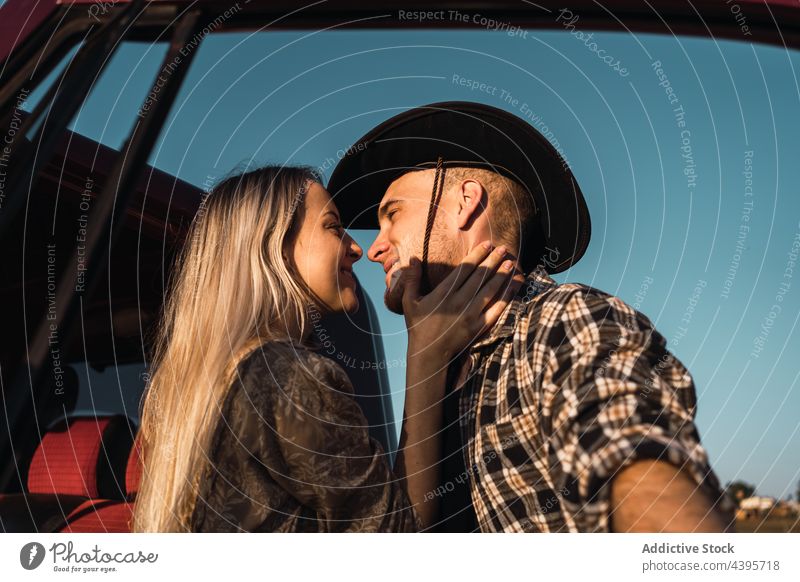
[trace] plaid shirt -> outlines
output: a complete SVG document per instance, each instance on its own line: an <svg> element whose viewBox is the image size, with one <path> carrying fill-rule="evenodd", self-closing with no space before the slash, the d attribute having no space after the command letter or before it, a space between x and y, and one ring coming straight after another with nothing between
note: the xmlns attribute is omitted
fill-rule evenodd
<svg viewBox="0 0 800 582"><path fill-rule="evenodd" d="M469 490L480 530L487 532L504 531L576 532L609 531L610 487L604 486L621 468L640 458L661 459L684 469L725 510L731 510L730 502L721 494L718 480L710 467L693 421L696 409L695 387L688 371L666 348L666 339L655 330L650 320L618 298L581 283L558 284L543 271L533 271L491 332L471 347L464 382L458 388L459 425Z"/></svg>

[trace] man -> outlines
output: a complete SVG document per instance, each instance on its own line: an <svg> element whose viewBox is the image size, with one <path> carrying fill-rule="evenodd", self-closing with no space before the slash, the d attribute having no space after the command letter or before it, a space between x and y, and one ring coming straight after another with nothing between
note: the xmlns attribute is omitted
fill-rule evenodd
<svg viewBox="0 0 800 582"><path fill-rule="evenodd" d="M590 237L590 221L585 202L572 173L548 141L526 122L504 111L476 103L453 102L430 105L402 113L376 127L352 147L334 171L329 186L350 228L381 228L367 256L385 267L387 288L384 302L391 311L402 313L402 289L393 282L412 257L420 258L429 288L441 282L475 244L488 238L511 254L527 277L519 293L494 327L451 366L445 407L442 485L427 497L441 501L441 531L720 531L728 528L730 507L709 464L693 422L696 408L694 384L686 368L666 349L666 341L647 318L617 298L584 284L558 284L549 276L573 265L584 253Z"/></svg>

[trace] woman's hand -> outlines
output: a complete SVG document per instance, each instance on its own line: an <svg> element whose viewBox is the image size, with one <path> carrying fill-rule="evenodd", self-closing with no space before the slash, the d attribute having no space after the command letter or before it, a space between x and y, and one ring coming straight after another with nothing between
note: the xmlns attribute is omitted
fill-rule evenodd
<svg viewBox="0 0 800 582"><path fill-rule="evenodd" d="M506 259L506 251L503 247L493 250L489 242L476 246L454 271L428 295L420 296L421 264L414 258L401 277L403 288L403 306L409 337L404 414L395 469L425 529L434 527L439 518L439 501L432 493L440 484L440 468L442 453L443 402L448 369L451 363L463 350L494 325L524 280L520 273L514 278L513 263Z"/></svg>
<svg viewBox="0 0 800 582"><path fill-rule="evenodd" d="M428 295L420 296L421 264L416 258L412 258L399 283L403 285L403 306L409 337L409 357L414 349L437 355L439 361L448 362L492 327L506 308L525 279L520 273L515 273L513 261L506 259L506 248L502 246L492 249L491 242L487 241L473 248L460 264L438 285Z"/></svg>

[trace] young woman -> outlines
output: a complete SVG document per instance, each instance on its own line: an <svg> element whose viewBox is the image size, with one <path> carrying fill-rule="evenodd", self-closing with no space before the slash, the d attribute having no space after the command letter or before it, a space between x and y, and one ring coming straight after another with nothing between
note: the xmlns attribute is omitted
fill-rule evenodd
<svg viewBox="0 0 800 582"><path fill-rule="evenodd" d="M502 252L492 252L488 244L477 246L451 276L426 297L419 296L419 261L412 262L400 278L409 334L405 409L399 455L393 472L380 445L368 436L367 421L352 397L353 389L342 367L311 349L309 313L352 312L359 308L352 267L363 251L344 230L335 205L312 170L290 167L267 167L225 179L205 198L191 227L172 282L156 344L153 375L144 399L140 432L144 470L134 512L134 531L414 531L435 524L438 509L428 493L438 486L439 437L446 370L452 358L498 319L516 290Z"/></svg>

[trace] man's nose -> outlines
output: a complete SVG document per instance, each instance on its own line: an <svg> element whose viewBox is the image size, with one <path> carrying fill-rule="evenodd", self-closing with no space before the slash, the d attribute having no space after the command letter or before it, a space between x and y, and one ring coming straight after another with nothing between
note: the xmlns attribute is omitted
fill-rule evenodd
<svg viewBox="0 0 800 582"><path fill-rule="evenodd" d="M389 245L387 241L380 234L372 244L368 250L367 256L370 261L377 262L382 262L382 256L389 250Z"/></svg>

